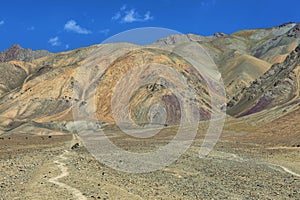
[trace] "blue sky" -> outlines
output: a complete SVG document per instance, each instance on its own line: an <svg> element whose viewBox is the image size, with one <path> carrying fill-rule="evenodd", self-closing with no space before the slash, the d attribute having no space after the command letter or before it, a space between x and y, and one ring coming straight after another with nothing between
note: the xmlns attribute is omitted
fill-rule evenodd
<svg viewBox="0 0 300 200"><path fill-rule="evenodd" d="M241 29L246 29L266 27L270 27L291 21L296 22L300 22L300 1L296 0L275 1L271 0L167 0L129 0L125 1L115 0L107 1L109 0L7 0L1 2L0 13L0 51L5 49L14 44L20 44L22 47L36 49L46 49L53 52L63 51L99 43L112 36L121 32L135 28L148 27L159 27L171 29L184 33L191 33L203 35L211 35L218 32L232 33Z"/></svg>

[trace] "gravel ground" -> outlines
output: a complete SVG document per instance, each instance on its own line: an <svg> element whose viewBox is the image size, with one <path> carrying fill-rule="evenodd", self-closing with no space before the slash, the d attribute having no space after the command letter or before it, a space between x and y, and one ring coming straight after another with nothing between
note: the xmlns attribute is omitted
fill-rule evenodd
<svg viewBox="0 0 300 200"><path fill-rule="evenodd" d="M133 174L116 171L96 161L82 145L75 149L69 148L77 141L67 138L44 138L48 143L33 145L31 140L21 146L15 143L7 139L0 141L7 147L1 149L1 155L0 166L1 170L0 179L0 199L56 199L134 199L296 199L300 199L300 178L285 171L276 165L282 165L299 174L300 170L297 160L299 160L299 148L283 149L269 149L254 145L235 143L221 140L211 154L203 159L199 159L198 154L200 140L195 142L190 149L171 165L161 170L149 173ZM147 146L143 142L140 146L135 142L131 143L127 139L126 144L131 151L139 151ZM68 174L57 180L67 187L57 185L49 180L62 175L62 166L66 168ZM76 196L74 190L78 190L81 194Z"/></svg>

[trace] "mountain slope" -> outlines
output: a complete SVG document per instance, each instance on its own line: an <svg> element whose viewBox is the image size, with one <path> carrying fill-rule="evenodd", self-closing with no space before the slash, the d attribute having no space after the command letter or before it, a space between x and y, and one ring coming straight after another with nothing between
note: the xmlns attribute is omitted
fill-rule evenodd
<svg viewBox="0 0 300 200"><path fill-rule="evenodd" d="M24 49L22 48L18 45L13 45L8 49L2 52L0 52L0 62L6 62L14 60L25 61L27 62L39 58L46 56L50 54L50 52L43 50L33 51L30 49Z"/></svg>
<svg viewBox="0 0 300 200"><path fill-rule="evenodd" d="M278 64L274 64L265 74L254 81L249 88L248 88L242 93L234 97L229 103L229 107L228 114L241 117L242 116L248 115L278 106L289 105L297 104L299 97L299 77L300 55L300 45L296 49L289 54L283 63Z"/></svg>
<svg viewBox="0 0 300 200"><path fill-rule="evenodd" d="M214 36L180 35L175 35L164 38L153 44L143 47L126 43L103 44L55 54L50 54L46 52L34 52L15 46L1 54L3 63L0 63L0 130L9 131L25 123L36 124L52 128L65 129L67 124L73 120L72 106L84 113L87 120L93 112L102 123L115 123L114 117L127 121L133 120L139 125L165 122L170 125L179 124L182 112L179 108L180 101L176 97L174 91L175 87L178 94L189 97L185 105L197 105L201 120L208 120L217 109L210 100L212 96L219 100L228 102L228 114L234 117L240 117L251 115L253 120L265 118L274 120L274 109L281 110L276 112L277 118L297 109L299 94L299 24L289 23L268 29L260 29L239 31L230 35L217 32ZM223 78L228 100L222 99L217 87L209 89L207 84L216 85L215 81L219 80L221 74ZM129 116L124 113L120 106L123 102L128 102ZM148 112L162 108L163 112L159 113L155 116L150 116ZM152 64L158 69L159 73L149 71ZM176 73L181 75L185 81L181 82L176 77ZM122 82L124 77L130 77L130 82ZM160 65L168 66L171 71L165 70ZM111 107L113 101L116 107ZM181 86L186 85L188 89Z"/></svg>
<svg viewBox="0 0 300 200"><path fill-rule="evenodd" d="M229 58L225 64L219 67L219 69L224 78L223 79L225 85L228 98L230 99L239 92L244 89L250 86L251 83L258 77L265 73L272 65L269 63L246 54L242 54L238 52L234 52L234 54Z"/></svg>

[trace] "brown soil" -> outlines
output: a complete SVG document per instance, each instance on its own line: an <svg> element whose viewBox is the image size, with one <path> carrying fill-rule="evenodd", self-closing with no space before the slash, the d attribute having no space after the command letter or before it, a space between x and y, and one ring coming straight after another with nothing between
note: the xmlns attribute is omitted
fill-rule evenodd
<svg viewBox="0 0 300 200"><path fill-rule="evenodd" d="M220 199L299 199L300 177L296 176L300 174L299 163L300 157L299 148L287 148L267 147L239 141L230 140L230 132L227 136L220 140L209 156L203 159L199 159L198 153L202 140L198 138L187 152L182 155L175 163L161 170L149 173L133 174L116 171L102 164L93 158L81 144L79 140L70 136L42 136L6 136L1 140L0 181L0 199L123 199L209 199L213 198ZM140 142L127 138L125 141L123 137L114 137L113 141L131 151L137 151L154 148L167 142L166 138L156 139L156 144L151 140ZM79 148L71 150L71 146L76 142L80 143ZM297 175L285 171L284 167ZM53 183L54 178L58 183Z"/></svg>

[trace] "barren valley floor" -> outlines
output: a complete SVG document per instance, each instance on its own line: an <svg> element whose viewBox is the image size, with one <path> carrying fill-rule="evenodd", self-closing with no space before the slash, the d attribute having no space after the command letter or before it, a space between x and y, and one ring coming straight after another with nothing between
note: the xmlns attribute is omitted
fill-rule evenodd
<svg viewBox="0 0 300 200"><path fill-rule="evenodd" d="M78 138L70 135L62 136L53 136L7 135L0 140L0 166L1 170L0 179L0 199L6 200L17 199L53 199L57 200L78 199L213 199L300 199L300 158L300 147L282 147L276 146L272 147L248 143L244 141L240 142L231 138L231 134L222 137L215 148L206 158L200 159L198 153L202 141L199 137L190 148L173 164L161 170L149 173L133 174L116 171L102 164L93 158L89 152L81 145L72 151L71 146L78 142ZM141 144L128 140L121 139L118 143L126 142L132 151L138 150L145 148L145 143ZM149 146L162 145L166 142L163 137L161 141L149 142Z"/></svg>

